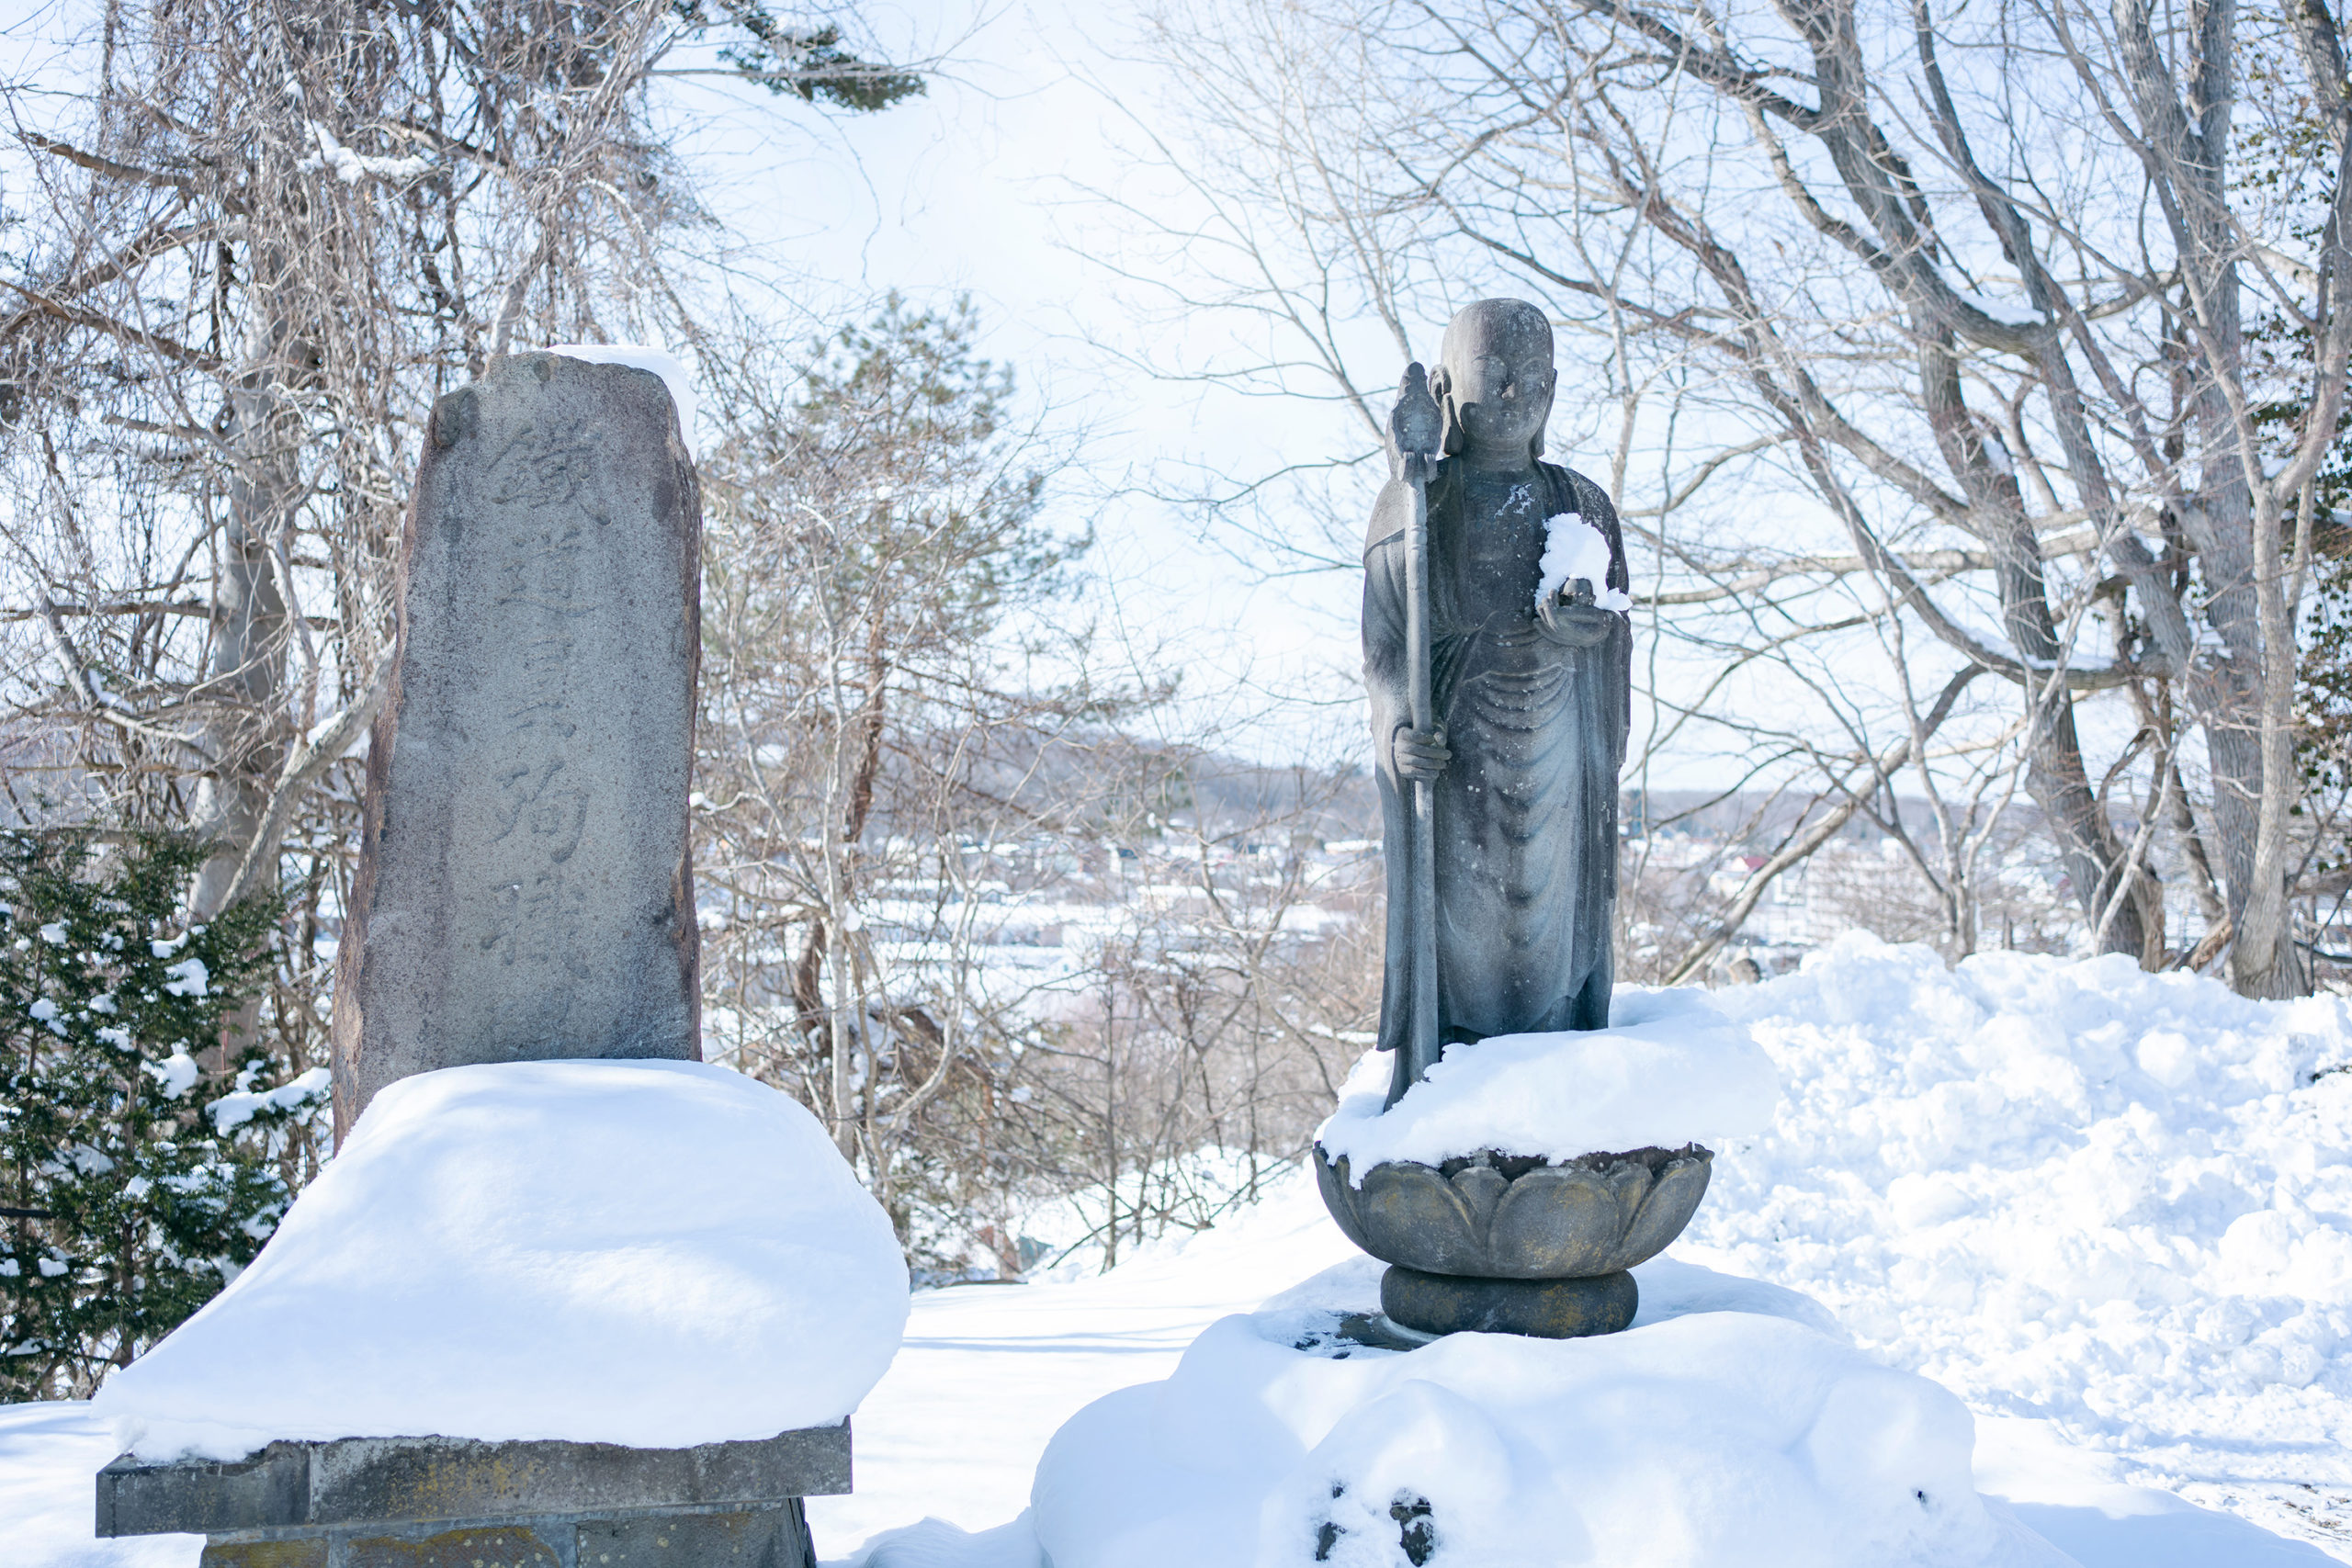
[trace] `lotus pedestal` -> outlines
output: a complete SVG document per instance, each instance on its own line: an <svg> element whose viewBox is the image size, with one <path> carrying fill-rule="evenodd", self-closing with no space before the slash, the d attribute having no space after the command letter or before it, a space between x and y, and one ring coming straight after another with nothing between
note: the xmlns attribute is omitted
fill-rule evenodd
<svg viewBox="0 0 2352 1568"><path fill-rule="evenodd" d="M1319 1145L1313 1150L1320 1191L1336 1222L1354 1244L1391 1265L1382 1282L1383 1312L1394 1324L1427 1335L1478 1330L1563 1338L1617 1332L1631 1325L1639 1302L1630 1269L1661 1252L1683 1230L1707 1190L1713 1153L1701 1146L1586 1155L1564 1163L1491 1151L1442 1164L1385 1161L1354 1179L1346 1156L1331 1159Z"/></svg>

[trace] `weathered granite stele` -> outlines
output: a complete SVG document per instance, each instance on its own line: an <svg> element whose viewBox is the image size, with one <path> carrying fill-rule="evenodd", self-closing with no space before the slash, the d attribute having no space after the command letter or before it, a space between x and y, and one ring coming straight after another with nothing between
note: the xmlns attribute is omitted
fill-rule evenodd
<svg viewBox="0 0 2352 1568"><path fill-rule="evenodd" d="M699 640L699 500L696 478L662 378L644 370L537 354L512 357L435 405L402 542L394 676L371 740L359 868L341 943L334 1023L334 1107L338 1141L378 1089L413 1074L461 1064L597 1056L698 1059L698 954L690 876L687 802Z"/></svg>
<svg viewBox="0 0 2352 1568"><path fill-rule="evenodd" d="M699 637L698 482L664 381L646 370L539 354L512 357L435 405L402 547L395 674L369 751L362 862L340 949L334 1047L337 1141L378 1090L399 1078L449 1066L577 1057L699 1059L698 957L689 866L688 797ZM850 1491L850 1433L847 1423L754 1440L664 1450L567 1441L484 1442L446 1435L385 1434L273 1444L243 1461L142 1463L126 1454L97 1477L97 1536L204 1532L206 1568L814 1568L802 1496Z"/></svg>

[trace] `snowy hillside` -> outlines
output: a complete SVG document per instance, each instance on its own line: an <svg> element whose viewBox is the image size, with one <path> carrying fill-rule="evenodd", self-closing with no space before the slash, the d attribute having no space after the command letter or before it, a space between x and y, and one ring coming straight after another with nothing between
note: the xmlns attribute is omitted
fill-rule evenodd
<svg viewBox="0 0 2352 1568"><path fill-rule="evenodd" d="M2083 963L1992 953L1948 971L1930 952L1849 936L1787 978L1714 998L1751 1026L1780 1068L1783 1098L1770 1134L1723 1151L1713 1187L1676 1255L1800 1289L1826 1304L1871 1355L1941 1382L1979 1411L2052 1418L2076 1442L2125 1458L2132 1475L2324 1542L2352 1561L2352 1007L2339 998L2257 1004L2188 975L2148 976L2118 956Z"/></svg>
<svg viewBox="0 0 2352 1568"><path fill-rule="evenodd" d="M1995 953L1947 971L1928 953L1849 938L1789 977L1714 998L1752 1027L1780 1072L1783 1099L1771 1133L1721 1150L1713 1187L1683 1243L1643 1271L1645 1325L1664 1312L1743 1311L1840 1328L1868 1358L1939 1381L1976 1413L1976 1484L2089 1568L2320 1562L2317 1553L2148 1488L2163 1488L2352 1558L2352 1010L2335 999L2258 1005L2192 976L2146 976L2118 959L2082 964ZM949 1289L918 1295L903 1351L856 1416L858 1493L810 1506L820 1552L876 1568L1036 1568L1024 1510L1038 1458L1066 1420L1106 1393L1170 1377L1183 1350L1213 1325L1356 1257L1300 1179L1217 1231L1147 1249L1105 1277L1074 1283ZM25 1568L193 1568L194 1540L89 1543L89 1472L110 1455L96 1424L75 1406L0 1412L0 1515L16 1519ZM1368 1292L1377 1267L1360 1261L1321 1282L1324 1296Z"/></svg>

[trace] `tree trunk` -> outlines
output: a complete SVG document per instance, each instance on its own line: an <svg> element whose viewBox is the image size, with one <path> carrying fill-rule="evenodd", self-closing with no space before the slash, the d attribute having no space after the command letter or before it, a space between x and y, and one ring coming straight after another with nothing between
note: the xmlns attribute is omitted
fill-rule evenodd
<svg viewBox="0 0 2352 1568"><path fill-rule="evenodd" d="M2150 879L2126 858L2086 774L2075 718L2072 694L2057 672L2074 651L2061 641L2051 610L2040 546L2002 436L1967 408L1949 332L1923 333L1920 362L1923 405L1945 460L1970 502L1972 525L1992 552L2005 632L2027 670L2021 687L2027 724L2027 788L2049 823L2077 901L2103 952L2129 953L2149 969L2162 964L2161 903L2148 897ZM2130 876L2132 890L2099 931L2119 884Z"/></svg>
<svg viewBox="0 0 2352 1568"><path fill-rule="evenodd" d="M198 803L200 820L218 846L201 867L190 897L192 919L208 920L222 912L245 857L257 849L269 889L277 887L276 845L254 845L255 836L274 829L265 818L273 783L290 739L284 709L288 615L273 548L279 531L291 525L299 478L294 458L299 428L283 395L281 346L288 336L281 319L258 333L246 372L228 393L228 441L237 458L228 481L228 514L220 539L209 676L217 692L205 729L208 768ZM258 1035L260 1001L256 995L230 1014L203 1064L209 1072L225 1073Z"/></svg>

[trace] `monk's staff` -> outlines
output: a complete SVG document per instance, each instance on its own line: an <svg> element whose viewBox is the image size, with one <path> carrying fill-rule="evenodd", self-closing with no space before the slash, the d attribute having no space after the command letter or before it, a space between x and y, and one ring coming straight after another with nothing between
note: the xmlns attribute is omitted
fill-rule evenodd
<svg viewBox="0 0 2352 1568"><path fill-rule="evenodd" d="M1427 736L1435 730L1430 602L1428 477L1436 464L1442 434L1442 415L1429 389L1423 366L1417 362L1408 365L1389 424L1400 471L1414 493L1412 513L1406 536L1406 630L1409 719L1416 735ZM1434 832L1434 780L1411 780L1410 1007L1407 1036L1388 1100L1391 1105L1439 1059Z"/></svg>

